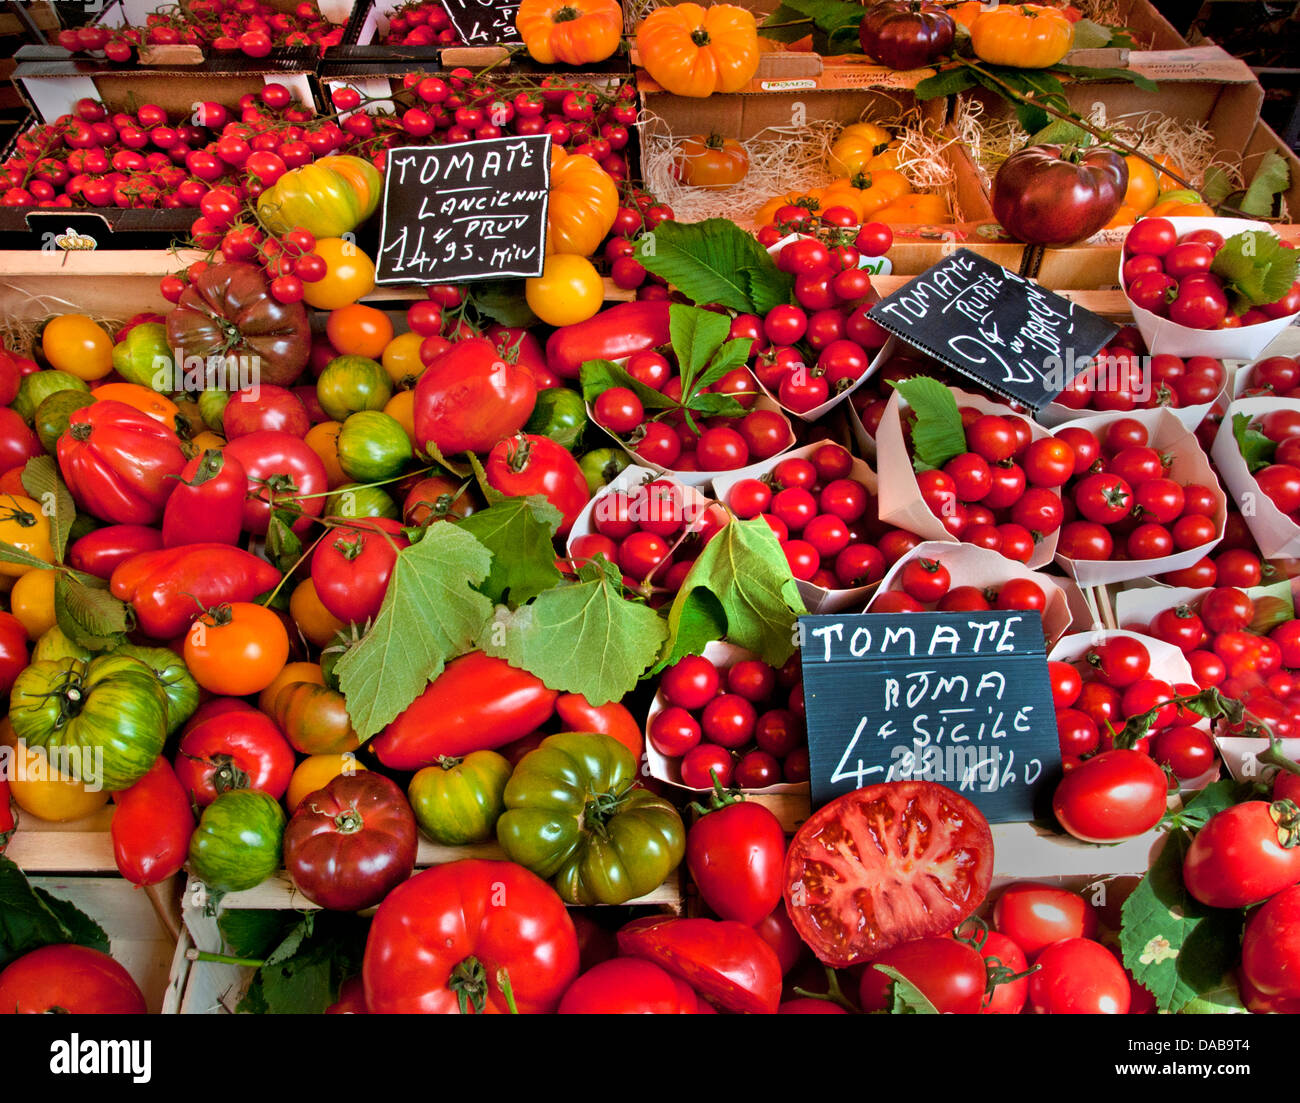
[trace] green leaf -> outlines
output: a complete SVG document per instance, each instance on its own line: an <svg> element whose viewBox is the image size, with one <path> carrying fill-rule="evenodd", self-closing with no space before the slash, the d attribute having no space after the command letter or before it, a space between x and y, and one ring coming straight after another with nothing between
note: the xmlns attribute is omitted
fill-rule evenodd
<svg viewBox="0 0 1300 1103"><path fill-rule="evenodd" d="M126 605L106 590L91 586L72 577L66 572L60 570L55 579L54 596L54 610L58 626L74 643L93 651L102 651L117 645L133 625L133 617Z"/></svg>
<svg viewBox="0 0 1300 1103"><path fill-rule="evenodd" d="M56 562L63 563L70 530L77 516L74 502L66 486L61 480L53 457L44 455L30 459L24 468L21 480L30 497L39 503L50 522L50 534Z"/></svg>
<svg viewBox="0 0 1300 1103"><path fill-rule="evenodd" d="M1232 432L1249 471L1253 473L1271 464L1278 444L1256 429L1250 428L1252 416L1244 413L1238 413L1233 416Z"/></svg>
<svg viewBox="0 0 1300 1103"><path fill-rule="evenodd" d="M1035 133L1045 128L1050 123L1051 118L1045 110L1033 104L1021 102L1015 102L1014 107L1018 123L1023 130L1031 133Z"/></svg>
<svg viewBox="0 0 1300 1103"><path fill-rule="evenodd" d="M1039 98L1055 105L1064 107L1068 104L1063 84L1057 76L1046 70L1016 70L1016 75L1023 84ZM1006 70L999 70L1004 76Z"/></svg>
<svg viewBox="0 0 1300 1103"><path fill-rule="evenodd" d="M292 528L292 520L287 520L283 511L276 509L272 513L268 526L266 541L267 552L273 564L283 573L287 573L295 567L303 554L302 540Z"/></svg>
<svg viewBox="0 0 1300 1103"><path fill-rule="evenodd" d="M669 307L671 344L678 363L682 381L683 394L688 394L693 390L696 376L709 362L725 341L730 327L730 320L726 315L683 304L673 304Z"/></svg>
<svg viewBox="0 0 1300 1103"><path fill-rule="evenodd" d="M870 967L887 975L892 981L891 988L892 998L889 1014L920 1014L935 1015L939 1014L938 1010L919 989L896 969L886 965L877 964Z"/></svg>
<svg viewBox="0 0 1300 1103"><path fill-rule="evenodd" d="M793 273L786 273L773 266L746 266L740 270L750 299L754 305L755 312L761 316L765 315L777 306L794 303L793 292L795 279Z"/></svg>
<svg viewBox="0 0 1300 1103"><path fill-rule="evenodd" d="M300 912L263 909L222 909L217 916L217 923L225 945L235 956L253 959L265 959L293 930L301 925L303 916Z"/></svg>
<svg viewBox="0 0 1300 1103"><path fill-rule="evenodd" d="M399 552L381 610L369 632L338 661L335 669L355 729L363 741L374 735L406 709L444 667L447 660L467 652L492 612L492 602L476 589L490 574L491 553L457 524L431 524L420 541Z"/></svg>
<svg viewBox="0 0 1300 1103"><path fill-rule="evenodd" d="M1234 307L1240 314L1250 307L1272 303L1284 295L1295 280L1300 264L1300 251L1283 247L1277 237L1268 231L1249 230L1230 237L1216 255L1210 271L1224 279L1226 291L1235 298Z"/></svg>
<svg viewBox="0 0 1300 1103"><path fill-rule="evenodd" d="M5 542L0 542L0 561L16 564L31 568L53 569L54 565L44 561L24 550Z"/></svg>
<svg viewBox="0 0 1300 1103"><path fill-rule="evenodd" d="M942 467L949 459L966 451L965 436L955 397L949 388L933 378L920 376L892 383L917 417L912 432L915 468L919 471Z"/></svg>
<svg viewBox="0 0 1300 1103"><path fill-rule="evenodd" d="M109 952L109 939L99 925L71 904L32 886L22 871L12 860L0 856L0 969L19 956L46 945L62 943L73 943L93 948L105 953Z"/></svg>
<svg viewBox="0 0 1300 1103"><path fill-rule="evenodd" d="M686 405L691 410L707 416L717 416L742 417L747 411L735 396L712 393L703 394L697 393L691 397Z"/></svg>
<svg viewBox="0 0 1300 1103"><path fill-rule="evenodd" d="M971 89L980 83L974 71L963 65L960 65L941 70L934 76L926 78L917 84L914 90L914 94L917 100L922 102L938 98L946 98Z"/></svg>
<svg viewBox="0 0 1300 1103"><path fill-rule="evenodd" d="M704 371L695 381L695 387L697 392L711 385L729 372L748 363L749 356L753 341L747 337L726 341L716 353Z"/></svg>
<svg viewBox="0 0 1300 1103"><path fill-rule="evenodd" d="M1074 23L1074 33L1071 50L1106 48L1111 42L1113 36L1111 28L1103 26L1089 19L1081 19Z"/></svg>
<svg viewBox="0 0 1300 1103"><path fill-rule="evenodd" d="M828 36L843 28L856 27L863 17L864 9L861 3L851 3L846 0L784 0L783 6L794 10L799 15L811 18L818 29Z"/></svg>
<svg viewBox="0 0 1300 1103"><path fill-rule="evenodd" d="M1047 144L1070 145L1085 147L1092 144L1094 137L1081 127L1067 120L1051 119L1042 129L1032 134L1027 143L1029 145Z"/></svg>
<svg viewBox="0 0 1300 1103"><path fill-rule="evenodd" d="M797 615L807 612L776 535L761 517L746 521L732 520L703 548L683 583L668 612L669 642L664 658L668 666L687 654L697 654L709 640L724 638L751 651L773 666L781 666L796 649Z"/></svg>
<svg viewBox="0 0 1300 1103"><path fill-rule="evenodd" d="M662 277L696 304L715 304L741 312L760 313L749 289L753 281L743 273L743 269L776 270L775 262L752 236L727 219L716 218L697 223L662 222L652 231L654 251L638 250L638 259L646 269Z"/></svg>
<svg viewBox="0 0 1300 1103"><path fill-rule="evenodd" d="M336 1000L343 981L359 972L363 956L368 922L355 915L329 912L290 914L296 921L257 971L237 1010L242 1013L269 1014L320 1014Z"/></svg>
<svg viewBox="0 0 1300 1103"><path fill-rule="evenodd" d="M597 564L580 572L580 581L545 591L531 604L512 612L501 608L482 636L482 649L538 676L551 690L583 694L594 706L619 700L634 688L656 658L666 634L665 624L655 611L643 604L625 599L616 567Z"/></svg>
<svg viewBox="0 0 1300 1103"><path fill-rule="evenodd" d="M1198 792L1179 810L1167 813L1166 819L1170 827L1195 831L1202 827L1214 815L1237 803L1241 785L1229 778L1212 783Z"/></svg>
<svg viewBox="0 0 1300 1103"><path fill-rule="evenodd" d="M1202 992L1183 1006L1180 1014L1249 1014L1241 1000L1238 981L1232 973L1227 973L1220 980L1219 984Z"/></svg>
<svg viewBox="0 0 1300 1103"><path fill-rule="evenodd" d="M288 931L283 939L266 957L265 965L279 964L288 960L297 954L304 941L313 933L316 913L308 911L301 913L300 921Z"/></svg>
<svg viewBox="0 0 1300 1103"><path fill-rule="evenodd" d="M543 495L524 497L506 497L483 510L477 511L459 522L459 527L474 537L492 556L490 573L478 589L495 604L522 605L559 583L563 577L555 565L554 536L564 517Z"/></svg>
<svg viewBox="0 0 1300 1103"><path fill-rule="evenodd" d="M811 20L794 26L787 25L805 19L800 12L786 4L781 4L757 29L761 36L784 43L792 43L807 35L812 28Z"/></svg>
<svg viewBox="0 0 1300 1103"><path fill-rule="evenodd" d="M1217 165L1209 165L1205 171L1201 191L1207 202L1212 205L1216 205L1224 201L1235 190L1232 180L1224 169Z"/></svg>
<svg viewBox="0 0 1300 1103"><path fill-rule="evenodd" d="M630 376L624 369L608 360L592 360L584 363L580 369L580 380L584 400L592 404L600 394L613 387L626 387L634 391L646 409L665 409L678 407L679 403Z"/></svg>
<svg viewBox="0 0 1300 1103"><path fill-rule="evenodd" d="M1274 151L1268 151L1262 160L1238 206L1243 213L1257 217L1270 217L1274 212L1277 197L1290 187L1290 173L1286 161Z"/></svg>
<svg viewBox="0 0 1300 1103"><path fill-rule="evenodd" d="M471 297L472 306L481 314L504 326L522 328L538 325L539 320L528 305L524 296L524 280L488 281L473 286Z"/></svg>
<svg viewBox="0 0 1300 1103"><path fill-rule="evenodd" d="M1145 876L1123 905L1120 938L1125 964L1136 980L1152 993L1160 1010L1176 1013L1193 1000L1220 987L1224 976L1237 962L1243 918L1241 911L1207 908L1188 893L1182 882L1182 863L1190 844L1190 836L1182 831L1172 832Z"/></svg>

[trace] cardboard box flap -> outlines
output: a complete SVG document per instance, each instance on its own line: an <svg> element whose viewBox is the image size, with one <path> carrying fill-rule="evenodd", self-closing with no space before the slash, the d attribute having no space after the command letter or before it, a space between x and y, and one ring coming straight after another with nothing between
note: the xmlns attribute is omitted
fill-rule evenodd
<svg viewBox="0 0 1300 1103"><path fill-rule="evenodd" d="M1248 65L1214 44L1178 50L1146 51L1129 51L1128 67L1131 71L1158 81L1208 81L1226 83L1256 83L1256 77Z"/></svg>

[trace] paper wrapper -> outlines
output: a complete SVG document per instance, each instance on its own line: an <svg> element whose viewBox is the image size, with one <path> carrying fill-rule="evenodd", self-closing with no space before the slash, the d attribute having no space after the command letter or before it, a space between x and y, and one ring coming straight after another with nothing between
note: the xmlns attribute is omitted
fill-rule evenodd
<svg viewBox="0 0 1300 1103"><path fill-rule="evenodd" d="M1036 421L1045 426L1054 429L1075 420L1092 416L1097 412L1085 409L1076 410L1053 401L1041 409L1034 416ZM1213 408L1215 404L1224 398L1228 391L1227 383L1211 402L1185 407L1158 407L1175 416L1190 433L1198 427Z"/></svg>
<svg viewBox="0 0 1300 1103"><path fill-rule="evenodd" d="M591 499L575 520L566 541L566 552L572 557L575 538L599 532L594 523L595 513L599 502L615 491L630 491L641 484L661 478L668 478L683 490L683 506L687 517L699 517L714 502L696 487L690 486L647 467L630 465ZM652 586L653 591L661 593L669 592L660 586ZM683 535L692 530L689 523L683 531Z"/></svg>
<svg viewBox="0 0 1300 1103"><path fill-rule="evenodd" d="M732 472L677 471L650 462L637 455L621 438L605 429L596 422L592 405L587 402L586 409L588 418L592 425L606 433L614 443L626 452L634 464L647 468L659 475L669 475L684 485L699 487L707 486L718 474L741 475L761 468L785 455L796 444L796 437L792 427L788 440L782 451L771 457ZM789 425L789 415L773 400L765 394L760 394L751 409L772 411L781 414Z"/></svg>
<svg viewBox="0 0 1300 1103"><path fill-rule="evenodd" d="M877 440L880 520L912 532L926 540L956 545L961 542L947 530L923 499L907 450L901 418L901 410L907 407L900 392L895 391L891 396L880 424ZM1018 416L1009 406L950 387L959 406L971 406L986 414ZM1036 544L1027 566L1032 569L1042 568L1053 560L1058 540L1058 532ZM1029 420L1034 440L1052 435L1044 428Z"/></svg>
<svg viewBox="0 0 1300 1103"><path fill-rule="evenodd" d="M1181 651L1176 647L1149 636L1124 630L1080 633L1062 638L1049 652L1047 660L1074 663L1079 660L1092 648L1107 639L1122 636L1138 640L1146 647L1150 655L1149 674L1171 684L1195 684L1189 664ZM1180 781L1180 791L1201 790L1218 778L1220 770L1217 761L1213 767L1197 778ZM1210 721L1201 718L1194 726L1208 731Z"/></svg>
<svg viewBox="0 0 1300 1103"><path fill-rule="evenodd" d="M1160 612L1185 604L1198 609L1201 598L1212 591L1208 588L1173 587L1157 585L1120 591L1114 598L1116 618L1121 627L1141 633Z"/></svg>
<svg viewBox="0 0 1300 1103"><path fill-rule="evenodd" d="M661 691L657 690L649 709L644 727L646 759L652 776L684 793L701 793L709 790L694 789L681 783L680 758L667 758L656 749L649 736L651 722L667 705ZM754 654L736 645L723 641L713 641L705 645L701 655L721 670L726 670L740 661L759 658ZM800 796L806 801L810 799L810 787L808 783L794 783L782 782L753 792L771 795L792 794Z"/></svg>
<svg viewBox="0 0 1300 1103"><path fill-rule="evenodd" d="M1204 330L1181 326L1137 306L1129 299L1134 319L1151 355L1208 356L1218 359L1254 359L1300 315L1296 314L1254 325L1222 330ZM1210 229L1220 233L1225 239L1252 229L1275 237L1266 223L1244 219L1207 217L1168 218L1180 237L1195 230ZM1121 288L1127 289L1123 277L1124 256L1121 251L1119 280Z"/></svg>
<svg viewBox="0 0 1300 1103"><path fill-rule="evenodd" d="M856 406L851 401L846 408L850 427L859 454L869 461L874 461L877 456L877 447L875 439L867 431Z"/></svg>
<svg viewBox="0 0 1300 1103"><path fill-rule="evenodd" d="M843 589L830 590L802 580L796 580L800 595L810 613L830 613L857 606L866 601L879 584ZM808 458L827 442L823 441L790 451L755 468L757 474L735 473L730 472L716 476L713 481L713 490L717 500L725 505L731 488L744 478L758 477L769 472L782 460L792 458ZM878 487L876 474L865 461L853 456L853 466L849 476L866 486L874 495Z"/></svg>
<svg viewBox="0 0 1300 1103"><path fill-rule="evenodd" d="M1253 420L1269 412L1281 409L1300 411L1300 400L1271 397L1237 399L1229 405L1212 450L1214 462L1260 550L1265 558L1300 558L1300 527L1278 508L1260 489L1256 479L1249 471L1232 430L1234 415L1247 413Z"/></svg>
<svg viewBox="0 0 1300 1103"><path fill-rule="evenodd" d="M1111 584L1158 575L1192 566L1208 553L1224 536L1227 513L1227 499L1208 459L1195 436L1168 409L1156 409L1143 411L1112 412L1075 420L1066 424L1092 431L1100 437L1106 426L1120 419L1131 418L1143 424L1148 430L1150 446L1163 454L1173 455L1168 477L1182 485L1204 485L1214 493L1216 506L1213 518L1216 528L1216 539L1206 544L1161 558L1138 560L1073 560L1061 554L1056 555L1056 562L1083 586Z"/></svg>
<svg viewBox="0 0 1300 1103"><path fill-rule="evenodd" d="M870 612L881 594L902 589L896 578L906 564L918 558L937 560L949 570L953 588L968 585L983 589L997 589L1013 579L1029 579L1042 588L1047 598L1047 605L1042 614L1044 633L1049 645L1067 633L1073 620L1066 593L1056 579L1007 558L994 551L969 544L954 544L928 540L912 549L891 567L863 612Z"/></svg>

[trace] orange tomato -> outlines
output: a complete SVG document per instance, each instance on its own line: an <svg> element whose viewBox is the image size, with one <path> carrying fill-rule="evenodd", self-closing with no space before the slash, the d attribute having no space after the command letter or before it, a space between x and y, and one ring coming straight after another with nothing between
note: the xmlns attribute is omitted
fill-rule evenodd
<svg viewBox="0 0 1300 1103"><path fill-rule="evenodd" d="M653 80L675 95L697 98L707 97L716 92L735 93L745 87L755 75L760 57L756 20L751 12L732 4L715 4L707 8L695 3L681 3L655 9L641 24L636 34L636 48L642 65Z"/></svg>
<svg viewBox="0 0 1300 1103"><path fill-rule="evenodd" d="M306 642L317 648L323 648L329 645L339 631L346 629L347 625L328 611L320 602L312 579L308 578L295 587L290 599L290 615Z"/></svg>
<svg viewBox="0 0 1300 1103"><path fill-rule="evenodd" d="M414 442L415 438L415 433L413 421L414 413L414 400L415 392L411 390L403 390L397 392L384 407L384 412L396 420L410 439Z"/></svg>
<svg viewBox="0 0 1300 1103"><path fill-rule="evenodd" d="M225 446L227 442L225 438L210 430L204 430L196 434L189 443L196 449L196 454L201 454L204 450L214 449L219 450Z"/></svg>
<svg viewBox="0 0 1300 1103"><path fill-rule="evenodd" d="M348 752L337 754L318 754L309 756L299 763L291 777L285 798L287 809L292 813L306 796L323 788L336 777L366 770L366 766L357 761L355 754Z"/></svg>
<svg viewBox="0 0 1300 1103"><path fill-rule="evenodd" d="M826 188L822 196L822 202L825 207L844 206L854 211L863 222L869 221L874 212L911 193L911 186L903 175L889 168L856 174L852 177L838 179Z"/></svg>
<svg viewBox="0 0 1300 1103"><path fill-rule="evenodd" d="M232 602L196 620L185 637L183 658L192 675L201 687L219 695L242 696L259 693L271 683L284 667L289 655L289 639L283 623L273 610L250 602Z"/></svg>
<svg viewBox="0 0 1300 1103"><path fill-rule="evenodd" d="M1158 203L1145 212L1145 217L1213 217L1214 210L1204 203L1194 202L1178 199L1174 199Z"/></svg>
<svg viewBox="0 0 1300 1103"><path fill-rule="evenodd" d="M1130 208L1139 215L1146 212L1155 204L1159 189L1155 170L1139 157L1129 155L1124 158L1128 168L1128 185L1121 210L1125 207ZM1128 225L1127 221L1113 224Z"/></svg>
<svg viewBox="0 0 1300 1103"><path fill-rule="evenodd" d="M406 389L412 387L426 367L420 356L420 349L424 338L412 331L395 337L383 348L381 361L396 389Z"/></svg>
<svg viewBox="0 0 1300 1103"><path fill-rule="evenodd" d="M349 481L341 467L338 455L337 445L338 437L342 429L342 422L330 420L316 424L309 430L304 439L306 444L319 456L326 469L328 489L333 489Z"/></svg>
<svg viewBox="0 0 1300 1103"><path fill-rule="evenodd" d="M1183 168L1168 155L1157 155L1152 158L1167 169L1186 179L1187 175ZM1182 184L1166 173L1161 173L1158 178L1157 185L1157 193L1169 190L1183 188Z"/></svg>
<svg viewBox="0 0 1300 1103"><path fill-rule="evenodd" d="M331 311L326 324L326 334L331 344L342 354L349 354L378 359L393 337L393 326L388 316L376 308L357 303L353 303Z"/></svg>
<svg viewBox="0 0 1300 1103"><path fill-rule="evenodd" d="M891 224L933 225L951 223L951 214L946 200L942 195L930 194L908 194L871 213L871 220Z"/></svg>
<svg viewBox="0 0 1300 1103"><path fill-rule="evenodd" d="M776 214L783 206L790 205L808 206L812 210L818 210L825 205L821 201L825 189L813 189L802 191L791 191L768 200L754 215L754 222L761 227L772 223Z"/></svg>
<svg viewBox="0 0 1300 1103"><path fill-rule="evenodd" d="M87 381L103 378L113 370L112 357L113 341L108 332L92 319L83 314L66 314L51 319L45 326L41 334L41 349L51 366Z"/></svg>
<svg viewBox="0 0 1300 1103"><path fill-rule="evenodd" d="M56 571L33 567L17 578L10 592L10 609L26 630L29 638L34 641L55 625L54 595Z"/></svg>
<svg viewBox="0 0 1300 1103"><path fill-rule="evenodd" d="M617 52L623 27L622 7L617 0L522 0L518 7L516 25L520 36L533 60L544 65L556 64L583 65L603 61Z"/></svg>
<svg viewBox="0 0 1300 1103"><path fill-rule="evenodd" d="M1126 203L1120 206L1113 217L1106 223L1104 228L1110 228L1130 226L1143 214L1135 208Z"/></svg>
<svg viewBox="0 0 1300 1103"><path fill-rule="evenodd" d="M325 261L327 270L323 279L304 284L303 301L309 306L319 310L334 310L356 302L374 289L375 268L372 259L353 242L340 238L317 239L314 252Z"/></svg>
<svg viewBox="0 0 1300 1103"><path fill-rule="evenodd" d="M180 411L179 407L168 397L148 387L138 384L123 382L104 384L91 390L91 396L98 401L109 400L122 402L144 413L172 429L176 428L176 418Z"/></svg>

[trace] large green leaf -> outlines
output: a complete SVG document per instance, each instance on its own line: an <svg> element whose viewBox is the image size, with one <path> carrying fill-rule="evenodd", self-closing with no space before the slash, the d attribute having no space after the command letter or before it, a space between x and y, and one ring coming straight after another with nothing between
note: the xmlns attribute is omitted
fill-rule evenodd
<svg viewBox="0 0 1300 1103"><path fill-rule="evenodd" d="M56 562L62 562L66 550L70 529L77 516L72 496L60 477L53 457L47 455L31 458L24 468L21 479L24 487L32 499L38 502L49 519L51 542Z"/></svg>
<svg viewBox="0 0 1300 1103"><path fill-rule="evenodd" d="M506 497L460 521L459 527L474 536L492 555L491 570L479 588L495 605L508 601L513 607L523 604L559 583L562 577L556 566L553 539L564 516L543 496L533 495L525 497Z"/></svg>
<svg viewBox="0 0 1300 1103"><path fill-rule="evenodd" d="M767 269L778 274L763 279L775 286L780 275L773 260L754 238L728 219L710 219L699 223L662 222L653 231L653 249L639 248L637 256L644 267L665 279L695 303L719 305L743 312L763 313L750 291L756 277L745 271Z"/></svg>

